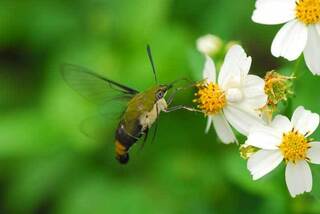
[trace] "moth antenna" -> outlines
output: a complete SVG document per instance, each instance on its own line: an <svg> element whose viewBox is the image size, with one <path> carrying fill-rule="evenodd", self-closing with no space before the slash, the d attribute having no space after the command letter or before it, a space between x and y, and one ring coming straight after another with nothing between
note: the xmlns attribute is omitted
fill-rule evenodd
<svg viewBox="0 0 320 214"><path fill-rule="evenodd" d="M149 58L150 64L151 62L152 69L154 76L156 84L158 84L158 80L155 67L152 55L151 49L149 44L147 44L147 53Z"/></svg>

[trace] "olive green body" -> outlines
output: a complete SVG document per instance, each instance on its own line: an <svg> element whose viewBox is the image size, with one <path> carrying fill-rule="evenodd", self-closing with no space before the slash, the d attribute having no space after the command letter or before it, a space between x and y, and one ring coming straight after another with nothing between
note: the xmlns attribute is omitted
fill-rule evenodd
<svg viewBox="0 0 320 214"><path fill-rule="evenodd" d="M117 128L115 136L116 140L116 157L120 163L127 163L129 159L128 151L133 144L142 137L153 124L157 118L159 113L167 108L167 104L163 97L157 97L158 92L161 91L164 95L167 89L167 86L155 86L143 92L139 93L132 98L128 103L126 110L125 110Z"/></svg>

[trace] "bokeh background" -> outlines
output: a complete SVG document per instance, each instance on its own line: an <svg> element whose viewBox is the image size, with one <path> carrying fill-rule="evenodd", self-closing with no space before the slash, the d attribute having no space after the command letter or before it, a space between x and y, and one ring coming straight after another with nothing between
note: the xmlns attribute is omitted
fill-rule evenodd
<svg viewBox="0 0 320 214"><path fill-rule="evenodd" d="M104 119L111 123L102 141L93 140L83 135L79 130L79 123L97 109L67 86L61 77L59 70L62 63L67 62L84 66L101 73L112 79L142 91L154 84L145 48L147 43L151 44L160 82L164 83L183 77L200 80L203 59L196 49L195 42L198 37L208 33L218 35L226 43L230 41L240 41L249 55L253 56L253 64L251 72L263 76L267 70L275 69L290 73L296 63L273 58L270 53L270 44L279 26L264 26L253 23L250 18L254 7L254 0L200 0L196 1L174 0L101 0L57 1L46 0L38 1L0 0L0 14L0 213L60 213L64 214L109 213L320 213L320 168L312 166L314 181L313 192L292 199L285 186L283 165L259 181L252 181L246 166L246 161L241 159L236 145L224 145L218 141L214 131L204 135L206 121L203 115L183 111L161 115L156 141L151 144L149 140L141 151L139 144L131 152L131 162L125 166L119 165L114 158L113 140L117 117L113 115ZM299 66L295 83L295 95L285 106L283 113L290 114L299 104L320 114L320 104L317 94L320 78L313 76L306 68L303 61ZM178 95L175 103L191 104L193 91L186 91ZM314 137L320 139L320 134L316 133ZM240 142L246 140L239 136Z"/></svg>

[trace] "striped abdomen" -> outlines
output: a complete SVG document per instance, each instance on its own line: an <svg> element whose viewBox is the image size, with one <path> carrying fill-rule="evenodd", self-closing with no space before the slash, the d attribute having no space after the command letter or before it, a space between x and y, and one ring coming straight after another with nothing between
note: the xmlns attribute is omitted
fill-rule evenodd
<svg viewBox="0 0 320 214"><path fill-rule="evenodd" d="M116 138L115 146L116 154L116 158L120 163L124 164L128 162L129 156L128 152L131 147L142 135L146 133L146 132L152 125L156 120L159 114L162 110L167 108L167 104L164 99L160 99L157 103L157 105L154 105L150 112L144 112L138 115L137 119L133 120L129 120L130 123L128 123L128 120L123 120L120 123L117 129L115 138ZM123 122L127 121L127 123Z"/></svg>
<svg viewBox="0 0 320 214"><path fill-rule="evenodd" d="M131 147L142 135L142 129L141 125L137 125L134 133L128 133L122 123L120 123L117 130L116 129L116 134L115 139L116 137L115 143L115 147L116 159L122 164L126 164L129 160L129 156L128 152Z"/></svg>
<svg viewBox="0 0 320 214"><path fill-rule="evenodd" d="M115 148L116 158L121 164L125 164L129 161L129 157L128 150L130 148L126 148L122 143L117 140L115 142Z"/></svg>

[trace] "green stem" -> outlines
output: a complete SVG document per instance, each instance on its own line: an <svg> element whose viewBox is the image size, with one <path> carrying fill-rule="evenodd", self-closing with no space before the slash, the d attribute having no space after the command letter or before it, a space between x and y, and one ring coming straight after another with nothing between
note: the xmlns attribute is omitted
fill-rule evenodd
<svg viewBox="0 0 320 214"><path fill-rule="evenodd" d="M297 77L297 73L300 67L300 66L303 56L301 55L297 60L294 66L293 72L292 72L291 76L293 77Z"/></svg>
<svg viewBox="0 0 320 214"><path fill-rule="evenodd" d="M293 91L295 91L296 83L297 82L296 79L298 78L298 74L300 77L302 74L302 72L297 73L300 69L302 60L303 60L303 55L301 55L297 60L294 66L293 67L293 72L291 74L292 82L292 86L291 86ZM293 112L292 99L291 97L289 100L288 98L286 109L285 111L287 115L292 115Z"/></svg>

